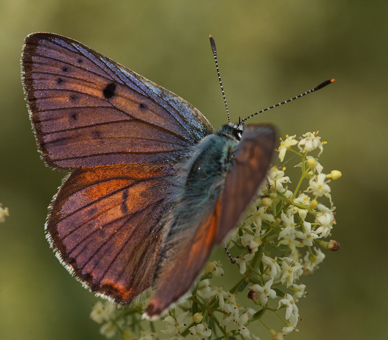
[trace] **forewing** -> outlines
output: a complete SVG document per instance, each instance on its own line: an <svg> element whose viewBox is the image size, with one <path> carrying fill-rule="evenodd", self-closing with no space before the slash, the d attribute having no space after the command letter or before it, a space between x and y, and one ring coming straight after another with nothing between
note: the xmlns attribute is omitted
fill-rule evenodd
<svg viewBox="0 0 388 340"><path fill-rule="evenodd" d="M163 268L160 268L158 280L160 281L156 293L150 302L145 312L149 318L160 315L163 311L185 294L190 288L204 266L213 248L217 235L219 226L221 206L221 197L214 208L209 215L203 217L199 226L191 226L196 230L192 238L179 245L181 251L176 254L173 258L168 258Z"/></svg>
<svg viewBox="0 0 388 340"><path fill-rule="evenodd" d="M234 162L231 170L226 180L225 187L222 197L222 207L220 219L220 226L217 237L217 243L221 243L231 229L235 227L257 192L258 188L265 178L271 161L275 146L276 138L276 133L274 128L269 125L247 125L244 130L243 134L234 158Z"/></svg>
<svg viewBox="0 0 388 340"><path fill-rule="evenodd" d="M206 118L191 105L180 97L72 39L49 33L34 33L26 38L22 59L24 83L31 119L42 155L48 165L59 168L75 168L114 164L137 162L155 163L178 159L186 153L188 148L214 130Z"/></svg>
<svg viewBox="0 0 388 340"><path fill-rule="evenodd" d="M64 183L52 204L46 227L47 237L57 256L68 270L93 291L110 298L121 304L128 303L137 295L152 284L157 261L160 255L162 227L159 222L168 205L167 193L170 188L172 169L167 165L127 164L75 170Z"/></svg>

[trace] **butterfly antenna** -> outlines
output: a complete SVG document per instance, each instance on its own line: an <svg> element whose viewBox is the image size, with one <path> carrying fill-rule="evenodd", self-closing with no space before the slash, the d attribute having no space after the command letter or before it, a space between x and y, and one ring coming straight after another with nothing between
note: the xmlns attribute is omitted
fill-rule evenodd
<svg viewBox="0 0 388 340"><path fill-rule="evenodd" d="M209 37L214 58L216 66L219 82L221 89L224 102L227 113L228 123L231 123L229 111L228 107L224 90L220 74L218 63L216 46L214 38L210 35Z"/></svg>
<svg viewBox="0 0 388 340"><path fill-rule="evenodd" d="M253 114L242 120L242 123L251 118L259 114L269 110L280 106L305 96L309 94L319 90L332 83L336 80L334 79L330 79L323 82L317 86L307 91L289 99L279 103L266 108L259 111Z"/></svg>
<svg viewBox="0 0 388 340"><path fill-rule="evenodd" d="M231 263L234 264L236 263L236 261L233 257L228 248L226 243L224 244L225 250L225 251Z"/></svg>

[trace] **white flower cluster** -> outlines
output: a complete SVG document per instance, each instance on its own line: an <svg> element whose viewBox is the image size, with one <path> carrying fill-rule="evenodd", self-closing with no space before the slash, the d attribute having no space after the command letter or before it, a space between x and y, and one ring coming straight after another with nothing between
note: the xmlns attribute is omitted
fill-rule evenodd
<svg viewBox="0 0 388 340"><path fill-rule="evenodd" d="M9 211L7 207L5 208L3 208L1 202L0 205L0 223L5 222L5 217L8 217L9 215Z"/></svg>
<svg viewBox="0 0 388 340"><path fill-rule="evenodd" d="M252 330L253 323L264 326L263 331L269 330L272 340L282 340L283 336L297 330L297 325L300 318L297 303L299 299L305 296L305 285L298 282L302 275L313 273L326 257L321 249L339 250L339 243L334 240L323 240L331 236L332 229L335 224L334 207L331 195L330 181L341 177L341 173L335 170L325 175L323 166L317 160L322 153L324 144L318 134L308 132L298 139L293 136L288 136L282 140L278 149L279 160L283 162L288 152L297 155L290 160L297 160L295 166L301 170L300 177L292 181L297 184L291 189L291 181L284 168L273 166L269 171L267 181L259 191L258 198L251 207L240 227L236 229L228 245L228 256L239 272L238 282L230 288L220 287L211 283L212 278L224 276L222 265L219 261L208 262L204 273L188 299L169 311L169 315L161 321L162 335L156 333L153 323L149 323L149 327L143 326L147 321L141 320L142 309L139 305L117 311L108 303L96 303L90 318L99 323L103 323L100 332L109 338L117 333L121 333L123 339L137 339L146 340L167 338L176 340L185 338L198 339L248 338L259 339ZM264 318L265 313L275 313L281 322L280 330L276 331L265 323ZM244 292L248 295L250 306L237 301L237 294ZM136 335L132 331L143 322ZM315 157L308 154L319 149ZM126 316L131 314L131 322L127 321ZM138 320L134 315L134 310L138 312ZM284 310L284 319L280 314Z"/></svg>
<svg viewBox="0 0 388 340"><path fill-rule="evenodd" d="M150 331L141 327L138 327L135 332L136 325L139 325L143 322L141 316L145 307L144 302L137 300L136 303L127 308L117 308L116 305L109 301L97 302L93 307L89 318L101 325L100 330L100 334L110 339L118 335L124 340L154 340L159 339L157 334L153 331ZM135 333L139 333L138 337Z"/></svg>
<svg viewBox="0 0 388 340"><path fill-rule="evenodd" d="M333 240L329 242L321 240L331 236L331 231L335 223L335 209L331 196L330 181L341 177L341 173L335 170L326 175L323 171L323 167L315 158L308 154L318 149L317 159L322 153L324 144L318 134L308 132L298 140L293 136L287 136L285 140L281 140L278 150L280 162L284 161L287 152L292 152L300 161L295 166L301 168L301 175L292 191L290 177L285 175L286 169L275 166L270 169L268 176L268 181L260 190L258 200L254 203L241 227L234 233L230 248L243 246L247 249L235 259L240 267L240 273L245 275L254 284L250 286L249 296L256 304L261 306L263 312L275 309L269 307L269 301L277 299L277 309L286 308L285 323L281 333L285 335L295 330L299 319L299 312L296 303L298 299L304 296L306 285L296 283L302 275L313 273L326 256L318 246L332 250L339 250L339 243ZM280 336L275 331L272 336ZM299 150L292 149L295 145Z"/></svg>

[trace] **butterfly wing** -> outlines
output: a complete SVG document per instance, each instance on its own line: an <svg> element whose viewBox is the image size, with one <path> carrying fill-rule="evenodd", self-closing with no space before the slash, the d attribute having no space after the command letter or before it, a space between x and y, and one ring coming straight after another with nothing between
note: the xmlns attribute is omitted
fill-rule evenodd
<svg viewBox="0 0 388 340"><path fill-rule="evenodd" d="M271 161L275 146L276 138L276 131L271 125L255 125L251 124L246 126L234 158L234 163L229 174L226 179L222 200L222 209L220 219L220 225L217 237L217 243L221 243L231 229L235 227L257 192L267 173Z"/></svg>
<svg viewBox="0 0 388 340"><path fill-rule="evenodd" d="M181 250L175 257L175 259L169 259L174 263L168 267L168 263L165 264L166 268L162 268L161 278L159 276L160 283L154 296L145 311L146 317L152 318L161 314L169 306L185 294L190 288L205 264L210 255L216 240L219 226L221 207L221 199L219 199L210 214L204 216L199 226L192 226L197 228L192 238L183 242Z"/></svg>
<svg viewBox="0 0 388 340"><path fill-rule="evenodd" d="M31 119L42 155L48 165L58 168L74 168L126 163L155 163L179 159L187 152L188 148L213 131L212 126L204 116L190 104L178 96L72 39L49 33L37 33L27 36L22 59L24 83Z"/></svg>
<svg viewBox="0 0 388 340"><path fill-rule="evenodd" d="M229 172L215 180L221 185L221 177L223 178L224 187L211 210L204 207L203 212L204 216L198 225L193 223L193 219L187 219L186 224L180 228L186 231L190 229L196 230L189 240L179 238L184 233L177 235L173 233L167 238L166 243L170 242L173 244L180 243L181 251L177 253L164 264L165 268L161 268L159 277L160 283L154 296L145 312L148 317L153 317L159 315L172 303L176 301L189 290L210 255L214 244L221 243L229 231L234 228L254 196L265 177L271 160L275 145L276 134L273 126L259 125L248 125L245 129L241 140L238 146ZM220 157L213 157L214 162L218 161ZM223 152L227 153L229 149L225 148Z"/></svg>
<svg viewBox="0 0 388 340"><path fill-rule="evenodd" d="M126 164L75 170L65 182L54 199L46 226L47 238L64 266L91 290L108 297L121 304L127 303L152 284L155 269L160 253L163 227L159 222L166 208L170 177L174 174L170 165Z"/></svg>
<svg viewBox="0 0 388 340"><path fill-rule="evenodd" d="M24 83L31 119L42 155L47 164L54 167L76 169L68 178L53 201L46 226L47 237L65 267L89 288L120 303L127 303L135 296L151 285L160 251L163 226L160 221L166 209L171 209L169 198L175 172L173 165L188 153L191 146L213 131L211 125L201 113L181 98L83 45L73 40L53 34L37 33L27 37L22 59Z"/></svg>

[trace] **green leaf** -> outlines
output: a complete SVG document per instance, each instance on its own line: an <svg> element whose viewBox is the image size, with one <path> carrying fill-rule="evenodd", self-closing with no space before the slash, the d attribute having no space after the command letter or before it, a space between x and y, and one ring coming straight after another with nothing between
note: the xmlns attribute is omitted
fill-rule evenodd
<svg viewBox="0 0 388 340"><path fill-rule="evenodd" d="M275 292L276 292L277 296L282 297L283 297L287 294L281 290L277 288L274 288Z"/></svg>
<svg viewBox="0 0 388 340"><path fill-rule="evenodd" d="M251 321L253 321L261 318L265 311L266 310L262 309L261 310L255 313L252 318Z"/></svg>
<svg viewBox="0 0 388 340"><path fill-rule="evenodd" d="M249 282L246 282L245 280L243 281L238 285L237 290L239 292L245 291L243 290L247 287L248 283Z"/></svg>
<svg viewBox="0 0 388 340"><path fill-rule="evenodd" d="M216 325L213 318L210 317L209 320L208 325L210 329L214 331L216 329Z"/></svg>
<svg viewBox="0 0 388 340"><path fill-rule="evenodd" d="M192 306L192 313L193 315L199 311L199 308L197 302L193 301Z"/></svg>
<svg viewBox="0 0 388 340"><path fill-rule="evenodd" d="M260 273L263 273L264 271L264 265L262 261L260 261L259 265L259 269Z"/></svg>

